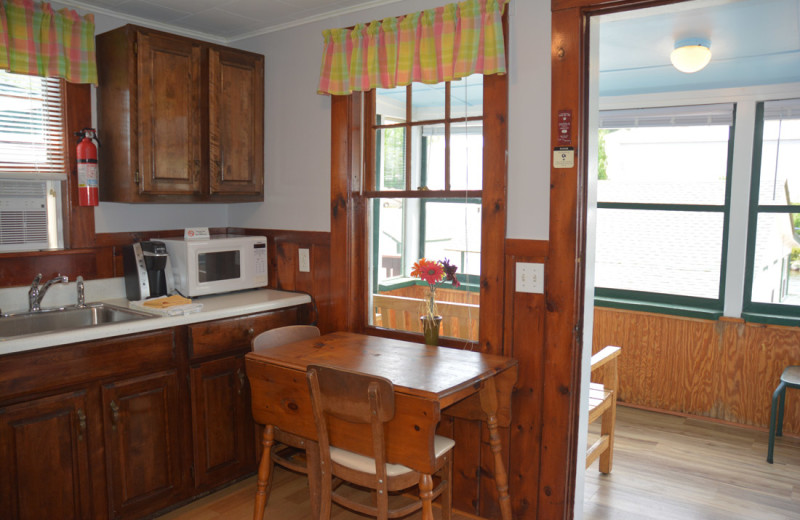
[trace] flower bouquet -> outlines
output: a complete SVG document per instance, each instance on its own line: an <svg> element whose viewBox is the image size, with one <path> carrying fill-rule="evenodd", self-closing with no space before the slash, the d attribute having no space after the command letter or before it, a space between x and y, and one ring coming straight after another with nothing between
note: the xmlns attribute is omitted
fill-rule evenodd
<svg viewBox="0 0 800 520"><path fill-rule="evenodd" d="M422 304L422 314L421 318L426 344L433 345L438 345L439 325L443 318L438 314L436 305L435 294L437 287L445 282L450 282L455 287L461 286L455 275L458 267L445 258L444 261L433 261L422 258L413 264L411 276L419 278L428 284L428 292Z"/></svg>

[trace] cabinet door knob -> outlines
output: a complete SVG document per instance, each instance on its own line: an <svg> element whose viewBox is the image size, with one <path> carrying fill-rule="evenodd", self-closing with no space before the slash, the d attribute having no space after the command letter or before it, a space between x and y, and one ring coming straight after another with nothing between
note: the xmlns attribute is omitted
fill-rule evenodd
<svg viewBox="0 0 800 520"><path fill-rule="evenodd" d="M250 327L247 331L248 336L253 336L254 334L254 328Z"/></svg>
<svg viewBox="0 0 800 520"><path fill-rule="evenodd" d="M120 408L116 402L112 400L110 403L110 408L112 412L112 430L116 431L117 427L117 424L119 420L119 412Z"/></svg>
<svg viewBox="0 0 800 520"><path fill-rule="evenodd" d="M83 440L87 425L87 420L85 412L81 409L77 409L77 415L79 423L78 432L78 440Z"/></svg>

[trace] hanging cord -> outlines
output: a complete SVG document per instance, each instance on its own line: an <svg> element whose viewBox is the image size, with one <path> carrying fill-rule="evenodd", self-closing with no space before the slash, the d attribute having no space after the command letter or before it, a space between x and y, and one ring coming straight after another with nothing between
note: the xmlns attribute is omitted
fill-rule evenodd
<svg viewBox="0 0 800 520"><path fill-rule="evenodd" d="M776 148L775 163L773 185L773 189L772 200L775 201L777 194L778 169L779 163L779 153L781 144L782 124L782 118L780 118L778 122L778 132Z"/></svg>
<svg viewBox="0 0 800 520"><path fill-rule="evenodd" d="M469 235L469 198L468 194L470 183L470 147L468 115L469 117L468 81L468 77L463 79L464 99L464 117L463 122L464 128L463 139L464 143L465 163L464 210L463 214L464 222L464 245L465 249L463 271L466 276L469 259L470 244ZM477 318L472 315L472 308L467 306L467 312L468 330L472 331L472 324ZM465 343L465 349L472 350L473 344L467 337ZM466 302L469 304L471 300L471 291L465 290L467 294Z"/></svg>

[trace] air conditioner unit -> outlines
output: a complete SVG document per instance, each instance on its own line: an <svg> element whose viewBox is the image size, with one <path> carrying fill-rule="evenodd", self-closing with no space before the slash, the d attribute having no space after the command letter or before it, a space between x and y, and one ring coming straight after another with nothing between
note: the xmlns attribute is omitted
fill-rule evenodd
<svg viewBox="0 0 800 520"><path fill-rule="evenodd" d="M52 247L49 240L48 225L48 181L0 180L0 251L11 251L45 249Z"/></svg>

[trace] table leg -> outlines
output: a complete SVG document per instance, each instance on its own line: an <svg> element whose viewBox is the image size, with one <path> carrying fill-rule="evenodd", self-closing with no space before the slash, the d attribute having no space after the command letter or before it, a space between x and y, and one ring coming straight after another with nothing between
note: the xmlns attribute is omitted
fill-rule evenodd
<svg viewBox="0 0 800 520"><path fill-rule="evenodd" d="M512 516L507 474L502 457L502 449L501 440L498 431L497 420L496 416L492 415L487 418L487 424L489 432L490 446L492 452L494 456L495 479L501 513L502 520L511 520Z"/></svg>
<svg viewBox="0 0 800 520"><path fill-rule="evenodd" d="M271 425L266 425L262 437L262 454L258 469L257 486L253 518L255 520L262 520L268 496L268 492L271 476L272 465L271 450L274 443L274 427Z"/></svg>
<svg viewBox="0 0 800 520"><path fill-rule="evenodd" d="M502 520L512 520L512 513L509 493L508 478L502 455L502 445L498 429L498 421L497 417L498 403L497 389L494 378L486 381L480 392L480 398L481 406L486 416L485 420L488 427L490 444L490 448L494 456L495 481L498 494L498 498Z"/></svg>

